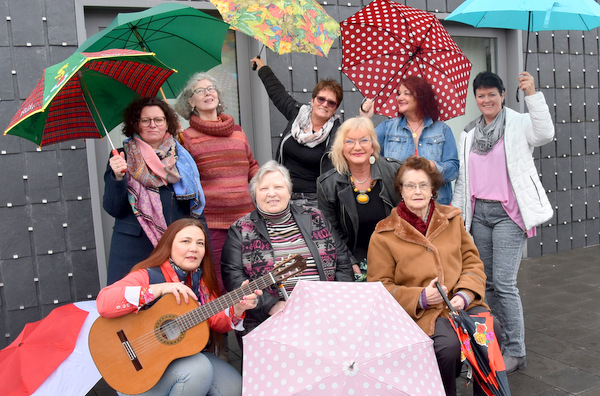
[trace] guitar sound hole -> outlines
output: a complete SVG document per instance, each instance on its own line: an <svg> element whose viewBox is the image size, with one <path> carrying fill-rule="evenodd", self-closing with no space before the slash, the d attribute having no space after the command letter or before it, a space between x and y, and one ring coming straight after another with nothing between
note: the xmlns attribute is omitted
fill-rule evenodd
<svg viewBox="0 0 600 396"><path fill-rule="evenodd" d="M156 323L155 328L155 333L159 341L164 344L175 344L182 340L185 334L186 333L181 330L180 326L176 320L178 318L174 315L165 315L159 319Z"/></svg>
<svg viewBox="0 0 600 396"><path fill-rule="evenodd" d="M180 328L179 328L178 324L174 321L169 320L169 321L164 322L161 326L161 330L163 334L164 337L168 340L174 340L178 338L181 334Z"/></svg>

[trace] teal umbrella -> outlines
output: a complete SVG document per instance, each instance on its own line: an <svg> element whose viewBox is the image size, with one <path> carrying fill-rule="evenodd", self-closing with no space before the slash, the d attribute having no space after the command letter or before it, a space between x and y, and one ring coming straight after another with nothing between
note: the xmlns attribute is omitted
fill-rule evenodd
<svg viewBox="0 0 600 396"><path fill-rule="evenodd" d="M199 71L206 71L221 63L221 52L225 36L229 28L228 24L201 11L183 4L171 3L164 3L140 12L118 14L108 27L88 39L79 47L77 51L94 52L109 49L129 49L154 52L157 57L177 70L176 74L172 75L163 86L163 94L170 98L175 98L192 74Z"/></svg>
<svg viewBox="0 0 600 396"><path fill-rule="evenodd" d="M478 27L527 30L527 47L529 42L529 32L548 30L590 30L600 26L600 5L593 0L504 0L500 1L480 0L467 0L452 12L445 20L459 22ZM528 46L526 51L525 66L526 70Z"/></svg>

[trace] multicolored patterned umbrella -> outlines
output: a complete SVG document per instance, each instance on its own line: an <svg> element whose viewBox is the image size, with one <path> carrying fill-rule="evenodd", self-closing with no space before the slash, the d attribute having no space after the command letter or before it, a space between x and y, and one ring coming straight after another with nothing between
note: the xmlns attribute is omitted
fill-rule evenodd
<svg viewBox="0 0 600 396"><path fill-rule="evenodd" d="M20 136L42 146L63 141L84 138L102 138L122 121L122 112L129 103L138 98L155 96L164 82L175 70L168 67L160 61L151 53L129 50L109 50L93 53L85 53L77 52L62 62L44 70L42 78L14 116L4 134Z"/></svg>
<svg viewBox="0 0 600 396"><path fill-rule="evenodd" d="M327 55L332 44L340 34L339 24L325 12L321 5L312 0L211 0L220 13L224 20L230 24L232 28L257 39L273 51L279 54L294 52L300 52L323 56Z"/></svg>
<svg viewBox="0 0 600 396"><path fill-rule="evenodd" d="M397 116L397 94L402 81L407 75L416 75L424 78L432 85L439 103L441 121L464 114L471 64L435 15L388 0L375 0L366 7L341 23L343 56L342 70L366 98L374 98L376 114L392 117Z"/></svg>
<svg viewBox="0 0 600 396"><path fill-rule="evenodd" d="M92 52L110 49L130 49L154 53L162 60L177 69L178 73L172 75L166 82L162 88L165 96L169 98L175 98L180 92L193 73L201 71L206 71L221 63L221 56L224 39L229 29L228 24L201 11L184 4L170 3L164 3L140 12L119 13L115 19L103 30L89 38L79 46L78 51L87 52Z"/></svg>

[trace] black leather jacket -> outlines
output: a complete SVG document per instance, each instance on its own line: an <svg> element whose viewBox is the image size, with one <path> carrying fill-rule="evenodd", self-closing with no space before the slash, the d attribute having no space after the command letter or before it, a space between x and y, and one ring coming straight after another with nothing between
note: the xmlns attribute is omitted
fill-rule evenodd
<svg viewBox="0 0 600 396"><path fill-rule="evenodd" d="M356 208L356 200L351 185L349 175L340 174L334 168L319 177L317 181L318 203L319 208L347 246L349 251L353 252L357 242L357 233L360 221ZM388 212L399 204L400 198L394 187L394 180L401 163L394 159L384 157L380 157L371 167L371 178L381 182L381 190L379 197L383 200ZM352 264L357 264L358 260L351 255Z"/></svg>

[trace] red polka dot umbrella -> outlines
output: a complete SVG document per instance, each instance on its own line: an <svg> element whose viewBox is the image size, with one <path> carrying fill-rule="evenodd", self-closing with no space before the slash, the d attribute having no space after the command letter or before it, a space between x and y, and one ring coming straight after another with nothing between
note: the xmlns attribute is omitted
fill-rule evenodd
<svg viewBox="0 0 600 396"><path fill-rule="evenodd" d="M343 55L342 70L366 98L374 98L376 114L392 117L397 116L397 97L400 84L406 76L415 75L425 78L433 87L440 106L440 120L446 120L464 114L471 64L435 15L388 0L375 0L366 7L341 23Z"/></svg>

